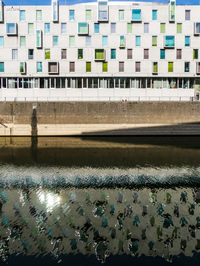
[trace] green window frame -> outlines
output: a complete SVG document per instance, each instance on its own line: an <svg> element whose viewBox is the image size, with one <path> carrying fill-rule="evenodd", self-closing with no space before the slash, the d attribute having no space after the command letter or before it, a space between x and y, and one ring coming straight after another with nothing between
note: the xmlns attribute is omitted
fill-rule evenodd
<svg viewBox="0 0 200 266"><path fill-rule="evenodd" d="M108 62L103 62L102 65L102 71L104 72L108 72Z"/></svg>
<svg viewBox="0 0 200 266"><path fill-rule="evenodd" d="M50 59L50 49L45 49L45 59Z"/></svg>
<svg viewBox="0 0 200 266"><path fill-rule="evenodd" d="M182 23L177 23L177 33L182 33Z"/></svg>
<svg viewBox="0 0 200 266"><path fill-rule="evenodd" d="M127 23L127 33L132 33L132 23Z"/></svg>
<svg viewBox="0 0 200 266"><path fill-rule="evenodd" d="M91 62L86 62L86 72L91 72Z"/></svg>
<svg viewBox="0 0 200 266"><path fill-rule="evenodd" d="M165 28L166 24L164 23L160 23L160 33L165 33L166 28L165 30Z"/></svg>
<svg viewBox="0 0 200 266"><path fill-rule="evenodd" d="M157 36L152 36L152 46L157 46Z"/></svg>
<svg viewBox="0 0 200 266"><path fill-rule="evenodd" d="M105 54L104 49L95 49L95 60L104 60L105 58Z"/></svg>
<svg viewBox="0 0 200 266"><path fill-rule="evenodd" d="M193 49L193 59L198 59L198 49Z"/></svg>
<svg viewBox="0 0 200 266"><path fill-rule="evenodd" d="M78 59L83 59L83 49L78 49Z"/></svg>
<svg viewBox="0 0 200 266"><path fill-rule="evenodd" d="M168 72L173 72L173 62L168 62Z"/></svg>

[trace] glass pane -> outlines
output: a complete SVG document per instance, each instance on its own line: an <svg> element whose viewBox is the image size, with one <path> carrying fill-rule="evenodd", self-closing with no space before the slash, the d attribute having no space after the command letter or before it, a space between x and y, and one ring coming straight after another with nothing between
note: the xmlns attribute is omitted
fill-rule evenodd
<svg viewBox="0 0 200 266"><path fill-rule="evenodd" d="M107 72L108 68L108 63L107 62L103 62L103 72Z"/></svg>
<svg viewBox="0 0 200 266"><path fill-rule="evenodd" d="M75 45L75 36L69 36L69 46L71 47Z"/></svg>
<svg viewBox="0 0 200 266"><path fill-rule="evenodd" d="M86 62L86 72L91 72L91 62Z"/></svg>
<svg viewBox="0 0 200 266"><path fill-rule="evenodd" d="M42 20L42 11L40 10L36 10L36 20Z"/></svg>
<svg viewBox="0 0 200 266"><path fill-rule="evenodd" d="M116 59L116 49L111 49L111 59Z"/></svg>
<svg viewBox="0 0 200 266"><path fill-rule="evenodd" d="M69 20L71 21L75 19L75 11L73 10L69 10Z"/></svg>
<svg viewBox="0 0 200 266"><path fill-rule="evenodd" d="M160 59L165 59L165 51L166 50L162 49L160 51Z"/></svg>
<svg viewBox="0 0 200 266"><path fill-rule="evenodd" d="M95 33L99 33L99 24L97 23L94 24L94 29Z"/></svg>
<svg viewBox="0 0 200 266"><path fill-rule="evenodd" d="M25 10L20 10L20 21L25 21Z"/></svg>
<svg viewBox="0 0 200 266"><path fill-rule="evenodd" d="M188 47L190 46L190 36L185 36L185 46Z"/></svg>
<svg viewBox="0 0 200 266"><path fill-rule="evenodd" d="M25 42L25 36L20 36L20 47L25 47L26 43Z"/></svg>
<svg viewBox="0 0 200 266"><path fill-rule="evenodd" d="M124 20L124 10L119 10L119 20Z"/></svg>
<svg viewBox="0 0 200 266"><path fill-rule="evenodd" d="M127 23L127 33L132 33L132 23Z"/></svg>
<svg viewBox="0 0 200 266"><path fill-rule="evenodd" d="M165 39L165 46L168 47L174 47L175 45L175 37L173 36L166 36Z"/></svg>
<svg viewBox="0 0 200 266"><path fill-rule="evenodd" d="M0 72L4 72L4 63L2 62L0 62Z"/></svg>
<svg viewBox="0 0 200 266"><path fill-rule="evenodd" d="M125 37L124 36L120 36L120 47L125 47Z"/></svg>
<svg viewBox="0 0 200 266"><path fill-rule="evenodd" d="M157 36L152 36L152 46L157 46Z"/></svg>
<svg viewBox="0 0 200 266"><path fill-rule="evenodd" d="M42 72L42 62L37 62L37 72Z"/></svg>
<svg viewBox="0 0 200 266"><path fill-rule="evenodd" d="M65 23L61 23L61 34L63 34L67 33L67 24Z"/></svg>
<svg viewBox="0 0 200 266"><path fill-rule="evenodd" d="M104 46L108 46L108 36L102 36L102 45Z"/></svg>
<svg viewBox="0 0 200 266"><path fill-rule="evenodd" d="M182 24L181 23L177 23L177 33L182 33Z"/></svg>
<svg viewBox="0 0 200 266"><path fill-rule="evenodd" d="M45 34L50 34L50 23L45 23Z"/></svg>
<svg viewBox="0 0 200 266"><path fill-rule="evenodd" d="M3 47L4 45L4 37L2 36L0 36L0 47Z"/></svg>
<svg viewBox="0 0 200 266"><path fill-rule="evenodd" d="M168 65L168 72L173 72L173 62L169 62Z"/></svg>
<svg viewBox="0 0 200 266"><path fill-rule="evenodd" d="M140 36L136 36L136 46L140 46L141 44L141 37Z"/></svg>
<svg viewBox="0 0 200 266"><path fill-rule="evenodd" d="M78 59L83 59L83 49L78 49Z"/></svg>
<svg viewBox="0 0 200 266"><path fill-rule="evenodd" d="M28 26L28 32L29 34L33 34L34 32L34 24L33 23L29 23Z"/></svg>
<svg viewBox="0 0 200 266"><path fill-rule="evenodd" d="M132 9L132 20L138 21L141 20L141 9Z"/></svg>
<svg viewBox="0 0 200 266"><path fill-rule="evenodd" d="M78 23L78 34L88 34L88 23L82 22L83 23Z"/></svg>
<svg viewBox="0 0 200 266"><path fill-rule="evenodd" d="M104 60L104 49L95 49L95 59L100 60Z"/></svg>
<svg viewBox="0 0 200 266"><path fill-rule="evenodd" d="M86 10L86 20L91 20L91 10Z"/></svg>
<svg viewBox="0 0 200 266"><path fill-rule="evenodd" d="M46 49L45 52L45 59L50 59L50 49Z"/></svg>
<svg viewBox="0 0 200 266"><path fill-rule="evenodd" d="M152 20L157 20L157 10L152 10Z"/></svg>
<svg viewBox="0 0 200 266"><path fill-rule="evenodd" d="M160 31L161 33L165 33L165 23L161 23L160 25L161 27Z"/></svg>

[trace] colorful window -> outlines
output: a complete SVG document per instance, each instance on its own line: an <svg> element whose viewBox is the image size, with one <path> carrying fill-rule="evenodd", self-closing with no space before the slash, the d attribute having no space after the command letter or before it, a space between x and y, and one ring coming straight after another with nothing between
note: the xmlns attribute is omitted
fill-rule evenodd
<svg viewBox="0 0 200 266"><path fill-rule="evenodd" d="M36 10L36 19L37 21L42 20L42 10Z"/></svg>
<svg viewBox="0 0 200 266"><path fill-rule="evenodd" d="M152 10L152 20L157 20L157 10Z"/></svg>
<svg viewBox="0 0 200 266"><path fill-rule="evenodd" d="M132 33L132 23L127 23L127 33Z"/></svg>
<svg viewBox="0 0 200 266"><path fill-rule="evenodd" d="M105 54L104 49L95 49L95 60L104 60L105 58Z"/></svg>
<svg viewBox="0 0 200 266"><path fill-rule="evenodd" d="M28 49L28 58L29 60L33 60L34 58L34 49Z"/></svg>
<svg viewBox="0 0 200 266"><path fill-rule="evenodd" d="M175 36L168 35L170 36L165 36L165 47L173 48L175 45Z"/></svg>
<svg viewBox="0 0 200 266"><path fill-rule="evenodd" d="M98 20L101 21L108 21L108 5L107 1L98 1Z"/></svg>
<svg viewBox="0 0 200 266"><path fill-rule="evenodd" d="M107 47L108 45L108 36L102 36L102 45L103 47Z"/></svg>
<svg viewBox="0 0 200 266"><path fill-rule="evenodd" d="M58 36L53 36L53 47L57 47L58 45Z"/></svg>
<svg viewBox="0 0 200 266"><path fill-rule="evenodd" d="M37 30L36 33L36 46L37 48L41 48L42 46L42 34L41 30Z"/></svg>
<svg viewBox="0 0 200 266"><path fill-rule="evenodd" d="M69 46L71 47L75 46L75 36L69 36Z"/></svg>
<svg viewBox="0 0 200 266"><path fill-rule="evenodd" d="M108 63L107 62L103 62L102 65L102 70L103 72L107 72L108 70Z"/></svg>
<svg viewBox="0 0 200 266"><path fill-rule="evenodd" d="M86 72L91 72L91 62L86 62Z"/></svg>
<svg viewBox="0 0 200 266"><path fill-rule="evenodd" d="M18 49L12 49L12 60L17 60L18 58Z"/></svg>
<svg viewBox="0 0 200 266"><path fill-rule="evenodd" d="M141 9L132 9L132 20L135 21L141 21Z"/></svg>
<svg viewBox="0 0 200 266"><path fill-rule="evenodd" d="M86 47L90 47L91 45L91 36L86 36Z"/></svg>
<svg viewBox="0 0 200 266"><path fill-rule="evenodd" d="M78 49L78 59L83 59L83 49Z"/></svg>
<svg viewBox="0 0 200 266"><path fill-rule="evenodd" d="M50 59L50 49L45 49L45 59Z"/></svg>
<svg viewBox="0 0 200 266"><path fill-rule="evenodd" d="M28 34L33 34L34 32L34 24L32 23L28 23Z"/></svg>
<svg viewBox="0 0 200 266"><path fill-rule="evenodd" d="M25 21L26 18L25 13L26 15L25 10L20 10L20 21Z"/></svg>
<svg viewBox="0 0 200 266"><path fill-rule="evenodd" d="M185 62L185 67L184 68L185 72L190 72L190 62Z"/></svg>
<svg viewBox="0 0 200 266"><path fill-rule="evenodd" d="M124 36L120 36L120 47L123 48L125 47L125 37Z"/></svg>
<svg viewBox="0 0 200 266"><path fill-rule="evenodd" d="M160 33L165 33L165 23L160 23Z"/></svg>
<svg viewBox="0 0 200 266"><path fill-rule="evenodd" d="M190 45L190 36L185 36L185 47L189 47Z"/></svg>
<svg viewBox="0 0 200 266"><path fill-rule="evenodd" d="M189 10L185 10L185 20L190 20L190 15L191 11Z"/></svg>
<svg viewBox="0 0 200 266"><path fill-rule="evenodd" d="M136 36L136 46L141 46L141 36Z"/></svg>
<svg viewBox="0 0 200 266"><path fill-rule="evenodd" d="M87 22L89 20L91 20L91 10L87 9L89 10L86 10L86 18Z"/></svg>
<svg viewBox="0 0 200 266"><path fill-rule="evenodd" d="M177 33L182 33L182 23L177 23Z"/></svg>
<svg viewBox="0 0 200 266"><path fill-rule="evenodd" d="M4 72L4 62L0 62L0 72Z"/></svg>
<svg viewBox="0 0 200 266"><path fill-rule="evenodd" d="M152 36L152 46L157 46L157 36Z"/></svg>
<svg viewBox="0 0 200 266"><path fill-rule="evenodd" d="M111 49L111 59L116 59L116 49Z"/></svg>
<svg viewBox="0 0 200 266"><path fill-rule="evenodd" d="M0 36L0 47L4 47L4 37L2 36Z"/></svg>
<svg viewBox="0 0 200 266"><path fill-rule="evenodd" d="M99 33L99 23L94 23L94 31L95 33Z"/></svg>
<svg viewBox="0 0 200 266"><path fill-rule="evenodd" d="M175 21L175 1L170 1L170 21Z"/></svg>
<svg viewBox="0 0 200 266"><path fill-rule="evenodd" d="M173 62L168 62L168 72L173 72Z"/></svg>
<svg viewBox="0 0 200 266"><path fill-rule="evenodd" d="M79 22L78 25L78 34L81 35L87 35L88 33L88 23L84 22Z"/></svg>
<svg viewBox="0 0 200 266"><path fill-rule="evenodd" d="M16 35L17 33L17 24L15 23L6 23L6 27L7 35Z"/></svg>
<svg viewBox="0 0 200 266"><path fill-rule="evenodd" d="M157 62L153 62L153 73L158 73L158 63Z"/></svg>
<svg viewBox="0 0 200 266"><path fill-rule="evenodd" d="M61 23L61 34L66 34L67 32L67 23Z"/></svg>
<svg viewBox="0 0 200 266"><path fill-rule="evenodd" d="M165 59L165 49L160 49L160 59Z"/></svg>
<svg viewBox="0 0 200 266"><path fill-rule="evenodd" d="M44 30L45 34L50 34L50 23L45 23L45 25Z"/></svg>
<svg viewBox="0 0 200 266"><path fill-rule="evenodd" d="M26 46L26 40L25 36L20 36L20 47L22 48Z"/></svg>
<svg viewBox="0 0 200 266"><path fill-rule="evenodd" d="M124 20L124 10L119 10L119 18L120 22L122 20Z"/></svg>
<svg viewBox="0 0 200 266"><path fill-rule="evenodd" d="M198 49L193 49L193 59L198 59Z"/></svg>
<svg viewBox="0 0 200 266"><path fill-rule="evenodd" d="M69 20L71 21L75 20L75 11L73 10L69 10Z"/></svg>
<svg viewBox="0 0 200 266"><path fill-rule="evenodd" d="M111 23L111 33L116 33L116 23Z"/></svg>
<svg viewBox="0 0 200 266"><path fill-rule="evenodd" d="M25 73L26 71L25 66L26 66L25 62L20 62L20 73Z"/></svg>

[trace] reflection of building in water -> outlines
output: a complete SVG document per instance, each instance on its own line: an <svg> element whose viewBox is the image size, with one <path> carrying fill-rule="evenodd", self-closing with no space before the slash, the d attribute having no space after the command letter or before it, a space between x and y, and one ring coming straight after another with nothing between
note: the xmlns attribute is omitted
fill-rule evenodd
<svg viewBox="0 0 200 266"><path fill-rule="evenodd" d="M176 256L183 252L186 256L192 256L194 250L200 250L200 192L194 189L186 188L159 190L144 189L136 190L120 189L122 190L82 189L59 189L49 190L41 188L36 189L1 189L0 193L1 199L1 209L0 254L5 260L7 256L14 253L39 254L51 253L56 256L72 253L92 254L96 253L98 260L104 260L110 254L125 254L159 256L165 257L167 260L171 260L172 256Z"/></svg>

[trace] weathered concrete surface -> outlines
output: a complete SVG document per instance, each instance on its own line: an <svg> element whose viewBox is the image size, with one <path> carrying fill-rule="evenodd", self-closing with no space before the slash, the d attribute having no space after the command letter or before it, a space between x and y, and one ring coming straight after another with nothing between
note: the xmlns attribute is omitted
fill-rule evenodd
<svg viewBox="0 0 200 266"><path fill-rule="evenodd" d="M32 135L34 124L35 130L33 131L40 135L112 135L181 135L185 134L190 135L200 135L200 102L111 102L58 102L42 103L20 102L10 103L6 103L0 103L0 136L28 136ZM34 106L36 106L36 111L34 111Z"/></svg>

